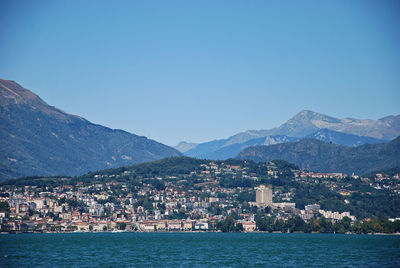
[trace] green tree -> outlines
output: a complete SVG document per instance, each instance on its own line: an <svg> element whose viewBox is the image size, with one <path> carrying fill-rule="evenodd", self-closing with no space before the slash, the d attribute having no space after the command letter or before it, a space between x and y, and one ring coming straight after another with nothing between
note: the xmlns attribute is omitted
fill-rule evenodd
<svg viewBox="0 0 400 268"><path fill-rule="evenodd" d="M117 228L120 230L125 230L126 226L126 223L124 222L118 222L117 224Z"/></svg>
<svg viewBox="0 0 400 268"><path fill-rule="evenodd" d="M243 224L242 223L238 223L235 228L235 231L238 232L243 232L244 230Z"/></svg>
<svg viewBox="0 0 400 268"><path fill-rule="evenodd" d="M6 201L0 201L0 212L10 212L10 207L8 202Z"/></svg>
<svg viewBox="0 0 400 268"><path fill-rule="evenodd" d="M255 218L256 224L257 229L260 231L264 231L271 232L275 230L275 228L274 219L271 217L265 217L260 214L257 214Z"/></svg>
<svg viewBox="0 0 400 268"><path fill-rule="evenodd" d="M233 217L229 215L222 221L217 224L217 229L222 231L223 232L230 232L235 231L235 223Z"/></svg>
<svg viewBox="0 0 400 268"><path fill-rule="evenodd" d="M351 230L351 219L348 217L344 217L344 218L336 223L333 227L334 231L340 233L345 233Z"/></svg>

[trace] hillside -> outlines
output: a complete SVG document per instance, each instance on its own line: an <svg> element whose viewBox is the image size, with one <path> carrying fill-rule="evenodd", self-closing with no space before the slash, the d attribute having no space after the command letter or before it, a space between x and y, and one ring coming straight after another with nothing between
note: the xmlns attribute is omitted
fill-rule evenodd
<svg viewBox="0 0 400 268"><path fill-rule="evenodd" d="M181 155L177 150L152 140L120 130L116 130L92 123L78 116L68 114L47 104L35 94L13 81L0 79L0 137L2 144L0 151L0 179L13 178L22 176L45 175L80 175L89 171L121 166L141 162L154 160L166 157Z"/></svg>
<svg viewBox="0 0 400 268"><path fill-rule="evenodd" d="M204 212L213 215L227 215L233 204L244 213L256 213L248 202L254 202L256 188L260 185L270 185L274 190L273 202L295 202L296 208L303 209L309 204L319 204L322 209L341 212L348 211L360 219L375 217L398 217L400 210L399 186L396 182L397 177L389 178L382 180L373 176L369 179L348 178L326 178L310 176L309 172L300 171L295 165L281 160L277 160L266 163L233 159L218 161L203 160L185 157L173 157L150 162L136 164L129 166L98 171L75 177L36 177L13 179L0 182L0 188L7 192L9 188L14 191L16 186L25 190L30 186L37 186L30 188L40 193L44 188L54 192L54 197L72 189L77 192L87 191L91 195L98 195L102 189L107 189L106 199L98 200L99 205L109 202L122 207L127 205L126 199L131 199L128 203L136 207L140 205L148 209L146 215L153 215L156 207L165 212L166 208L165 203L181 203L183 209L173 211L164 217L171 218L184 218L189 217L191 211L199 208L193 204L193 200L199 200ZM282 215L282 211L278 208L275 215ZM218 198L209 203L211 197ZM69 200L74 204L78 205L76 201ZM162 198L167 194L169 199Z"/></svg>
<svg viewBox="0 0 400 268"><path fill-rule="evenodd" d="M224 159L237 156L239 150L254 145L268 145L299 140L305 138L315 138L324 141L346 146L355 146L365 144L382 143L393 139L400 135L400 115L392 116L388 116L378 120L346 118L340 119L311 111L303 110L279 127L267 130L251 130L239 133L226 139L216 140L199 144L192 144L190 150L181 150L182 146L175 147L186 155L192 157L216 159ZM265 142L260 142L263 137ZM287 137L286 140L281 137Z"/></svg>
<svg viewBox="0 0 400 268"><path fill-rule="evenodd" d="M238 156L239 159L248 159L260 162L268 161L276 159L281 159L296 164L302 169L306 169L321 172L340 172L350 174L363 174L377 170L395 167L400 164L400 136L389 143L377 144L367 144L356 147L349 147L328 143L313 139L305 139L297 142L266 146L255 146L244 149Z"/></svg>

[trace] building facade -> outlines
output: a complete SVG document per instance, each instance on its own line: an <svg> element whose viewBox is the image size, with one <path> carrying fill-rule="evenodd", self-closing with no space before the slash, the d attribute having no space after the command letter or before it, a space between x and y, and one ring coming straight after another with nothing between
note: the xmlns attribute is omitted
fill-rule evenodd
<svg viewBox="0 0 400 268"><path fill-rule="evenodd" d="M259 207L263 207L272 206L272 189L263 185L262 185L258 187L256 191L256 205Z"/></svg>

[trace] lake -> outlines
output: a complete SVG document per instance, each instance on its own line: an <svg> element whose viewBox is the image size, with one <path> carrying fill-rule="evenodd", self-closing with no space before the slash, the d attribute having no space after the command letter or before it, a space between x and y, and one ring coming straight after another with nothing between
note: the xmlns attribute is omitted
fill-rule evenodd
<svg viewBox="0 0 400 268"><path fill-rule="evenodd" d="M95 266L118 267L146 267L150 266L187 267L288 267L303 266L366 267L400 267L400 236L312 234L280 234L258 233L68 233L64 234L24 234L0 235L0 267L86 267Z"/></svg>

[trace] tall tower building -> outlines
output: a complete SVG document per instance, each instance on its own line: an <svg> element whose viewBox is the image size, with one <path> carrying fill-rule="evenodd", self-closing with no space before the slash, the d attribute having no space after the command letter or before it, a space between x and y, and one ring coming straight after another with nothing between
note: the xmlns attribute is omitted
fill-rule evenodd
<svg viewBox="0 0 400 268"><path fill-rule="evenodd" d="M272 189L263 185L262 185L258 187L256 191L256 205L263 208L272 205Z"/></svg>

